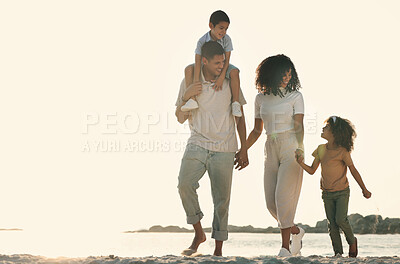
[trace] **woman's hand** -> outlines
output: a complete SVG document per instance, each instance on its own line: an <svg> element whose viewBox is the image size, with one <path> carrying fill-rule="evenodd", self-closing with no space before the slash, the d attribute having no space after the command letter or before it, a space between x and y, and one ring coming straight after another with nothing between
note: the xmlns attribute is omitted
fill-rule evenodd
<svg viewBox="0 0 400 264"><path fill-rule="evenodd" d="M302 164L304 161L304 157L300 156L297 156L299 155L295 152L294 151L296 161L298 162L296 163Z"/></svg>
<svg viewBox="0 0 400 264"><path fill-rule="evenodd" d="M303 163L304 159L304 152L303 150L298 148L297 150L296 148L295 155L296 160L299 164Z"/></svg>

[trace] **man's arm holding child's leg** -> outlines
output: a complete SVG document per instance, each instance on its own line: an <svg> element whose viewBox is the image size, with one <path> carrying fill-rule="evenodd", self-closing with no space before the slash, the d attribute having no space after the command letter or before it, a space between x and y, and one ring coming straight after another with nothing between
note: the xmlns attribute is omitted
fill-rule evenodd
<svg viewBox="0 0 400 264"><path fill-rule="evenodd" d="M175 114L179 123L183 124L189 117L190 115L190 110L189 112L185 112L181 111L181 107L193 96L196 96L202 92L202 86L201 82L196 82L192 84L186 90L181 99L181 103L177 106Z"/></svg>
<svg viewBox="0 0 400 264"><path fill-rule="evenodd" d="M187 102L185 100L182 104L178 105L176 109L175 114L177 118L177 121L182 124L188 119L191 114L191 112L190 111L184 112L180 110L182 106Z"/></svg>

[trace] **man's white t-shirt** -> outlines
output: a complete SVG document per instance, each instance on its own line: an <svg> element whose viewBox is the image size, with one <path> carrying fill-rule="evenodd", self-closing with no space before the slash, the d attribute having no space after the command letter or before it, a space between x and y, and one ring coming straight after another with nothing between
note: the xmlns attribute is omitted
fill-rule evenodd
<svg viewBox="0 0 400 264"><path fill-rule="evenodd" d="M204 80L203 72L201 73L202 91L196 98L199 108L191 111L192 115L189 120L189 124L191 132L191 136L188 140L188 144L193 144L204 148L211 151L222 152L236 152L238 149L238 145L236 135L234 118L232 114L231 104L232 96L229 84L229 80L225 79L222 86L222 90L216 91L212 88L212 83ZM180 86L180 90L176 104L178 107L182 102L182 97L186 89L185 80L183 80ZM242 106L247 103L240 88L239 97L239 102Z"/></svg>
<svg viewBox="0 0 400 264"><path fill-rule="evenodd" d="M256 96L255 103L255 118L261 118L263 121L267 136L268 135L280 133L294 129L294 121L293 116L296 114L304 114L304 102L302 94L298 91L294 91L286 94L284 92L282 93L286 95L283 98L278 95L274 96L272 93L269 95L260 93Z"/></svg>

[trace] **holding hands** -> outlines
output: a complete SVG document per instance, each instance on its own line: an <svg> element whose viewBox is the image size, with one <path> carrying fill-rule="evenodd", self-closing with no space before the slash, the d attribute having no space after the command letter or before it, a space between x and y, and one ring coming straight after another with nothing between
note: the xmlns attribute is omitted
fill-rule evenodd
<svg viewBox="0 0 400 264"><path fill-rule="evenodd" d="M313 175L316 170L317 169L320 162L318 159L315 159L311 167L305 164L304 163L304 153L302 149L298 148L295 152L295 158L298 164L306 171L310 174ZM362 180L361 176L353 164L349 168L354 178L361 188L362 190L363 195L366 199L370 198L372 194L371 193L365 186L365 185Z"/></svg>
<svg viewBox="0 0 400 264"><path fill-rule="evenodd" d="M236 169L240 170L248 166L249 164L247 152L247 150L239 150L235 155L234 165L236 165L235 169Z"/></svg>
<svg viewBox="0 0 400 264"><path fill-rule="evenodd" d="M295 154L295 158L298 163L301 164L304 162L304 151L302 149L298 148L297 150L296 148Z"/></svg>

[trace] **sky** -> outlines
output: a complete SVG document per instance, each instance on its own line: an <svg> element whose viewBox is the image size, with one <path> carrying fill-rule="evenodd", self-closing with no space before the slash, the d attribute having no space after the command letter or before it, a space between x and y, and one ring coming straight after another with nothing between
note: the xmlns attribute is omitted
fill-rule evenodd
<svg viewBox="0 0 400 264"><path fill-rule="evenodd" d="M193 62L197 40L208 31L208 18L213 11L222 9L229 15L231 22L228 32L233 41L231 62L240 69L241 87L248 103L244 108L248 133L254 126L255 70L259 63L268 56L284 54L291 58L297 69L305 102L305 138L306 162L310 164L312 151L324 141L320 136L324 120L333 114L352 120L358 133L352 158L372 196L370 200L363 198L359 187L349 173L351 193L349 213L379 214L385 217L400 217L398 188L400 181L397 153L400 145L396 137L399 131L398 112L399 85L396 81L400 58L399 17L400 5L399 1L325 1L309 0L236 2L230 1L134 1L0 1L0 73L2 126L0 140L0 207L1 213L0 228L17 228L47 232L64 229L65 233L104 230L118 232L148 228L154 225L175 225L188 227L177 189L179 168L189 131L188 124L180 125L174 117L175 103L185 66ZM263 188L263 147L267 136L263 134L249 151L250 166L240 172L234 171L229 223L235 225L252 225L258 227L278 226L266 209ZM320 169L312 177L304 172L304 180L295 222L312 225L325 218L319 185ZM204 215L203 226L212 226L212 203L207 173L200 182L199 196Z"/></svg>

